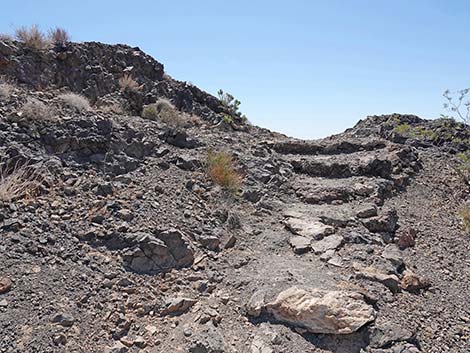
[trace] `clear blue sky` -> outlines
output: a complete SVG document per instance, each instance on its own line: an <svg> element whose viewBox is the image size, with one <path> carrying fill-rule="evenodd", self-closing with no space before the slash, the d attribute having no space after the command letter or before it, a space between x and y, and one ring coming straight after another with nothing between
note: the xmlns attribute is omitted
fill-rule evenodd
<svg viewBox="0 0 470 353"><path fill-rule="evenodd" d="M301 138L315 138L342 131L367 115L389 113L413 113L426 118L438 117L442 112L442 93L446 88L457 89L470 86L470 1L421 0L365 1L314 0L266 1L179 0L155 1L89 1L24 0L2 2L0 17L0 32L11 32L15 27L37 23L43 30L56 25L68 29L74 41L100 41L110 43L124 43L139 47L164 64L167 72L177 79L189 81L212 93L222 88L232 93L242 101L241 109L253 123Z"/></svg>

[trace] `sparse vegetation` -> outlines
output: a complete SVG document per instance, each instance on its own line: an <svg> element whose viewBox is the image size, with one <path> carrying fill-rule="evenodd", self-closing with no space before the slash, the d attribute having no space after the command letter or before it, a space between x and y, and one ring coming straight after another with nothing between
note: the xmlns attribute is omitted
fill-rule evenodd
<svg viewBox="0 0 470 353"><path fill-rule="evenodd" d="M67 94L62 94L58 96L59 100L60 100L68 106L77 110L77 111L82 112L87 111L91 109L90 104L88 100L85 96L79 94L71 93L65 93Z"/></svg>
<svg viewBox="0 0 470 353"><path fill-rule="evenodd" d="M247 120L246 116L241 113L239 109L241 102L228 92L224 92L221 88L217 93L218 97L222 104L223 105L228 109L231 115L236 116L237 116L243 119L243 121L247 121Z"/></svg>
<svg viewBox="0 0 470 353"><path fill-rule="evenodd" d="M41 50L41 49L45 49L49 46L50 42L44 34L37 25L33 25L29 27L22 27L18 28L15 32L15 38L19 41L23 42L29 47Z"/></svg>
<svg viewBox="0 0 470 353"><path fill-rule="evenodd" d="M35 98L29 98L23 106L22 105L21 111L24 117L30 120L48 120L52 118L54 113L52 109L45 104L39 100Z"/></svg>
<svg viewBox="0 0 470 353"><path fill-rule="evenodd" d="M36 25L32 25L28 27L24 26L17 28L14 32L14 36L4 33L0 35L0 40L4 41L17 39L16 40L24 43L29 47L41 50L46 49L52 45L60 45L65 46L70 40L70 36L66 30L62 28L58 27L49 30L47 35Z"/></svg>
<svg viewBox="0 0 470 353"><path fill-rule="evenodd" d="M15 38L9 34L4 33L0 33L0 41L11 41Z"/></svg>
<svg viewBox="0 0 470 353"><path fill-rule="evenodd" d="M237 171L232 157L229 153L222 151L214 152L212 151L208 153L207 162L207 171L212 180L226 189L231 192L236 192L240 187L242 179L241 175Z"/></svg>
<svg viewBox="0 0 470 353"><path fill-rule="evenodd" d="M5 83L0 83L0 99L4 100L10 98L11 94L14 92L15 88L15 86L9 83L3 82Z"/></svg>
<svg viewBox="0 0 470 353"><path fill-rule="evenodd" d="M398 125L394 127L394 131L399 134L403 135L408 134L411 128L411 126L409 124L405 123Z"/></svg>
<svg viewBox="0 0 470 353"><path fill-rule="evenodd" d="M137 91L140 89L140 86L137 81L133 78L131 74L125 74L124 76L119 79L119 85L123 91L124 90Z"/></svg>
<svg viewBox="0 0 470 353"><path fill-rule="evenodd" d="M70 43L70 36L66 30L62 28L58 27L49 30L49 35L48 37L51 43L55 45L65 46L69 41Z"/></svg>
<svg viewBox="0 0 470 353"><path fill-rule="evenodd" d="M10 167L8 163L2 162L0 165L0 201L7 202L24 198L33 197L37 192L41 184L40 181L45 171L43 165L31 165L23 164L21 165L17 163Z"/></svg>
<svg viewBox="0 0 470 353"><path fill-rule="evenodd" d="M470 153L468 152L462 152L457 154L460 163L459 164L455 169L458 174L463 181L466 185L470 185Z"/></svg>
<svg viewBox="0 0 470 353"><path fill-rule="evenodd" d="M228 115L224 115L223 119L225 123L230 124L233 122L233 118L232 117Z"/></svg>
<svg viewBox="0 0 470 353"><path fill-rule="evenodd" d="M461 216L463 228L466 233L470 233L470 207L466 206L464 209L459 212L460 218Z"/></svg>
<svg viewBox="0 0 470 353"><path fill-rule="evenodd" d="M99 107L99 110L106 113L120 114L124 114L125 112L125 111L121 104L117 103L111 103L109 104L103 105Z"/></svg>
<svg viewBox="0 0 470 353"><path fill-rule="evenodd" d="M159 120L171 126L180 126L184 125L185 120L182 116L167 99L159 99L156 103L150 104L144 107L142 111L142 117L147 119L154 120Z"/></svg>
<svg viewBox="0 0 470 353"><path fill-rule="evenodd" d="M403 123L394 127L394 131L400 135L407 136L413 138L424 138L435 142L439 139L439 135L434 131L421 126L412 126L407 123Z"/></svg>
<svg viewBox="0 0 470 353"><path fill-rule="evenodd" d="M466 125L470 125L470 88L465 88L465 89L454 91L447 90L442 94L446 100L443 106L447 110L452 114L451 117L455 119L456 117L463 121ZM446 115L442 117L447 117Z"/></svg>

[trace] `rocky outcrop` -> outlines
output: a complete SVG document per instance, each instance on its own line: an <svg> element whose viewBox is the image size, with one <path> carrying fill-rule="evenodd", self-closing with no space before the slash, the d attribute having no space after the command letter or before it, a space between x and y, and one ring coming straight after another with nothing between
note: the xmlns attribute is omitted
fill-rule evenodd
<svg viewBox="0 0 470 353"><path fill-rule="evenodd" d="M430 120L422 119L417 116L409 114L392 114L388 115L377 115L369 116L365 119L359 121L353 128L346 130L347 135L358 137L369 137L383 138L396 143L404 143L412 146L416 146L428 148L432 146L438 146L454 153L461 151L466 151L470 148L469 143L470 133L467 125L460 122L447 118L436 119Z"/></svg>
<svg viewBox="0 0 470 353"><path fill-rule="evenodd" d="M64 46L58 46L46 51L29 48L22 43L12 41L4 42L0 41L0 75L33 88L53 87L58 88L65 87L73 92L80 93L86 96L94 103L99 99L104 100L112 98L108 95L120 92L119 79L126 75L131 75L137 82L140 88L136 91L123 91L121 95L135 113L140 113L143 105L153 103L160 97L168 98L181 111L195 114L211 122L216 123L220 122L224 114L231 115L234 120L241 124L241 118L230 111L215 97L188 83L175 80L165 74L163 65L136 47L132 47L125 45L110 45L96 42L78 43L68 43Z"/></svg>
<svg viewBox="0 0 470 353"><path fill-rule="evenodd" d="M191 265L194 259L194 252L189 243L185 235L181 232L175 229L171 229L156 234L142 233L136 233L129 236L126 240L130 240L133 247L126 252L124 256L124 260L131 270L141 273L153 273L171 269L172 268L178 268Z"/></svg>
<svg viewBox="0 0 470 353"><path fill-rule="evenodd" d="M365 303L362 295L354 292L338 291L327 291L316 289L302 289L298 287L292 287L280 293L274 301L266 305L266 309L275 319L293 326L303 328L312 333L339 334L349 334L356 331L366 324L375 319L375 311L371 306Z"/></svg>

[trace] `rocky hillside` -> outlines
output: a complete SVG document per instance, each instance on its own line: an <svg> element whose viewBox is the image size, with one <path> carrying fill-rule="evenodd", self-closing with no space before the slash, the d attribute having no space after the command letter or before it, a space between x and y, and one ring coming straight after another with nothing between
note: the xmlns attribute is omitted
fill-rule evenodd
<svg viewBox="0 0 470 353"><path fill-rule="evenodd" d="M429 121L402 115L369 117L342 134L315 141L296 140L249 124L226 102L165 74L163 66L137 48L97 43L71 43L41 51L13 41L0 41L0 259L0 352L157 352L230 353L369 352L374 353L469 352L470 314L468 307L470 243L459 216L468 198L468 186L462 180L456 153L468 151L468 131L463 125L448 121Z"/></svg>

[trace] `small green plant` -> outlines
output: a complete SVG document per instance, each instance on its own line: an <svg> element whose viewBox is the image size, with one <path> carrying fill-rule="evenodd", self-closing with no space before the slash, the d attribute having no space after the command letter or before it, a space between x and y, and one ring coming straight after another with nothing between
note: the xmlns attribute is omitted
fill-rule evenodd
<svg viewBox="0 0 470 353"><path fill-rule="evenodd" d="M409 124L405 123L395 126L394 131L399 134L404 135L408 134L410 131L411 130L411 126Z"/></svg>
<svg viewBox="0 0 470 353"><path fill-rule="evenodd" d="M142 117L147 119L154 120L160 120L168 125L178 127L184 125L185 120L182 116L167 99L159 99L156 103L150 104L144 107L142 111Z"/></svg>
<svg viewBox="0 0 470 353"><path fill-rule="evenodd" d="M222 151L216 151L218 152L209 151L207 158L207 172L211 179L216 183L220 185L229 191L233 193L237 191L240 187L242 179L241 175L237 171L232 157L229 153Z"/></svg>
<svg viewBox="0 0 470 353"><path fill-rule="evenodd" d="M415 137L422 137L433 141L437 141L439 138L439 137L438 133L432 130L424 128L425 127L417 127L413 130L412 135Z"/></svg>
<svg viewBox="0 0 470 353"><path fill-rule="evenodd" d="M232 124L233 120L233 118L232 117L228 115L224 115L223 119L225 123L230 124Z"/></svg>
<svg viewBox="0 0 470 353"><path fill-rule="evenodd" d="M394 127L394 131L399 134L402 135L414 138L421 138L428 139L433 141L437 141L438 137L439 137L437 133L434 131L421 126L411 126L411 125L407 123L403 123L398 125Z"/></svg>
<svg viewBox="0 0 470 353"><path fill-rule="evenodd" d="M217 93L219 99L224 107L226 107L232 116L237 116L241 118L245 122L248 120L246 116L241 113L239 109L241 102L228 92L224 92L221 88Z"/></svg>

